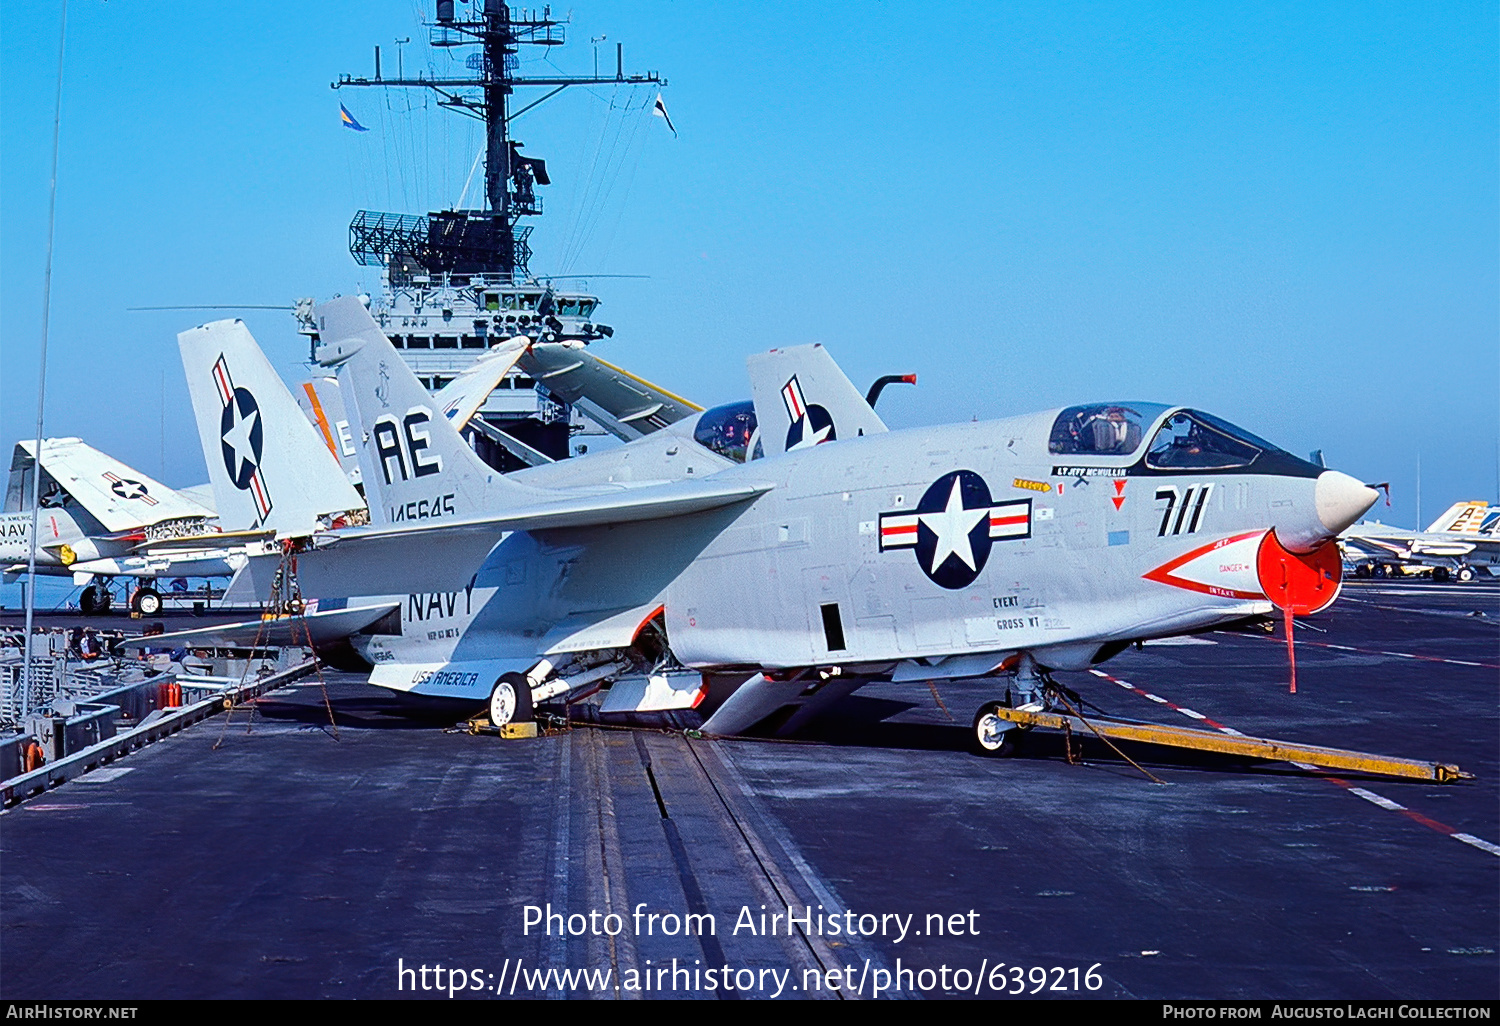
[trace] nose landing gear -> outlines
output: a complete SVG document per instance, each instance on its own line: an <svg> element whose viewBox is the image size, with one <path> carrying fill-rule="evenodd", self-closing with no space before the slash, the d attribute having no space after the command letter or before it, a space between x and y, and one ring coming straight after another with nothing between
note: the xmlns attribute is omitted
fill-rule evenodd
<svg viewBox="0 0 1500 1026"><path fill-rule="evenodd" d="M1050 694L1058 687L1038 666L1029 652L1022 652L1004 700L987 703L976 712L971 738L975 751L982 755L1005 757L1015 754L1023 736L1030 728L1007 719L997 712L1004 707L1034 712L1048 711L1055 706Z"/></svg>

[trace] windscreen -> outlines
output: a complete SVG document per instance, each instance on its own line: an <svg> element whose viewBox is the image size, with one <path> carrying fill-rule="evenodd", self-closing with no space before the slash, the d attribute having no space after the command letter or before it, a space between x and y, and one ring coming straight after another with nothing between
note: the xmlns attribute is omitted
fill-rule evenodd
<svg viewBox="0 0 1500 1026"><path fill-rule="evenodd" d="M1146 458L1147 466L1158 469L1222 469L1248 466L1264 452L1281 452L1274 445L1217 417L1194 410L1184 410L1176 413L1163 423L1152 439Z"/></svg>

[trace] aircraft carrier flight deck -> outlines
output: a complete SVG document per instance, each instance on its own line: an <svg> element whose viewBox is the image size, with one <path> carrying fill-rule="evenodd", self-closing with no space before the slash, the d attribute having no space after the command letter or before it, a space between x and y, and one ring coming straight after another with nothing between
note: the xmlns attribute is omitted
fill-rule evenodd
<svg viewBox="0 0 1500 1026"><path fill-rule="evenodd" d="M151 998L650 997L901 997L1495 999L1500 992L1500 774L1496 694L1500 586L1349 581L1339 604L1297 628L1298 693L1289 693L1282 632L1223 632L1146 644L1089 672L1059 675L1084 700L1114 715L1456 764L1475 778L1448 784L1392 780L1122 742L1118 753L1093 736L1035 730L1011 759L971 755L968 713L986 696L977 684L872 684L787 739L694 739L695 713L650 723L585 725L531 740L504 740L398 714L393 698L352 674L313 675L7 809L1 816L0 936L5 997Z"/></svg>

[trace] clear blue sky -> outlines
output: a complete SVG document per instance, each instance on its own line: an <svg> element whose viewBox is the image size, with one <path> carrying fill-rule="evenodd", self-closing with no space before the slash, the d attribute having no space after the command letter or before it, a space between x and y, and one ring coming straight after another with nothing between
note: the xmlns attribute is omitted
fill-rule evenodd
<svg viewBox="0 0 1500 1026"><path fill-rule="evenodd" d="M884 372L918 371L921 388L888 392L881 411L897 426L992 417L1107 397L1196 404L1300 453L1323 447L1332 466L1395 486L1387 521L1413 521L1419 450L1424 521L1458 498L1496 498L1500 406L1497 283L1497 5L1260 3L580 4L555 64L575 73L592 69L594 35L607 69L621 40L628 70L658 69L679 138L639 109L655 92L571 91L518 121L515 131L553 174L535 236L534 271L650 274L649 280L595 280L615 336L600 353L706 404L746 395L743 357L769 346L821 339L860 385ZM76 435L179 486L204 480L174 334L215 314L125 312L132 305L288 302L375 286L346 252L348 218L361 207L416 213L457 199L479 139L460 119L409 97L328 88L341 71L368 75L376 43L391 74L400 36L407 70L430 66L419 0L239 4L72 0L69 15L47 407L47 434ZM0 5L0 444L33 431L58 4ZM289 380L306 353L289 315L260 310L243 316ZM339 126L340 99L373 131L361 136Z"/></svg>

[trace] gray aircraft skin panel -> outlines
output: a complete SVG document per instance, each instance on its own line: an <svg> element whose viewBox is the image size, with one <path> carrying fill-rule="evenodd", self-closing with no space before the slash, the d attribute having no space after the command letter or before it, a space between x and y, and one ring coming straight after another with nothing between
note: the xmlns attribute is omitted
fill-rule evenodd
<svg viewBox="0 0 1500 1026"><path fill-rule="evenodd" d="M1103 642L1208 625L1272 608L1254 577L1254 548L1270 525L1291 534L1316 521L1315 479L1192 474L1164 486L1150 478L1124 476L1133 458L1091 459L1094 477L1058 477L1049 454L1017 452L1054 422L1054 411L1010 420L892 433L796 452L733 472L771 476L776 485L684 572L663 595L673 650L688 666L757 665L772 667L877 663L974 651L1009 651ZM957 472L972 474L986 485L990 507L1019 522L1013 528L996 527L988 547L966 535L942 556L950 587L935 582L918 544L907 544L903 529L922 528L922 497L936 486L943 510L965 507L941 486ZM1143 580L1145 575L1188 552L1217 544L1235 558L1189 569L1183 584L1216 589L1224 595ZM1160 533L1167 503L1157 489L1210 489L1200 511L1195 498L1181 526L1174 515ZM845 646L829 649L820 613L829 604L837 605ZM953 522L978 527L974 510L966 509Z"/></svg>

